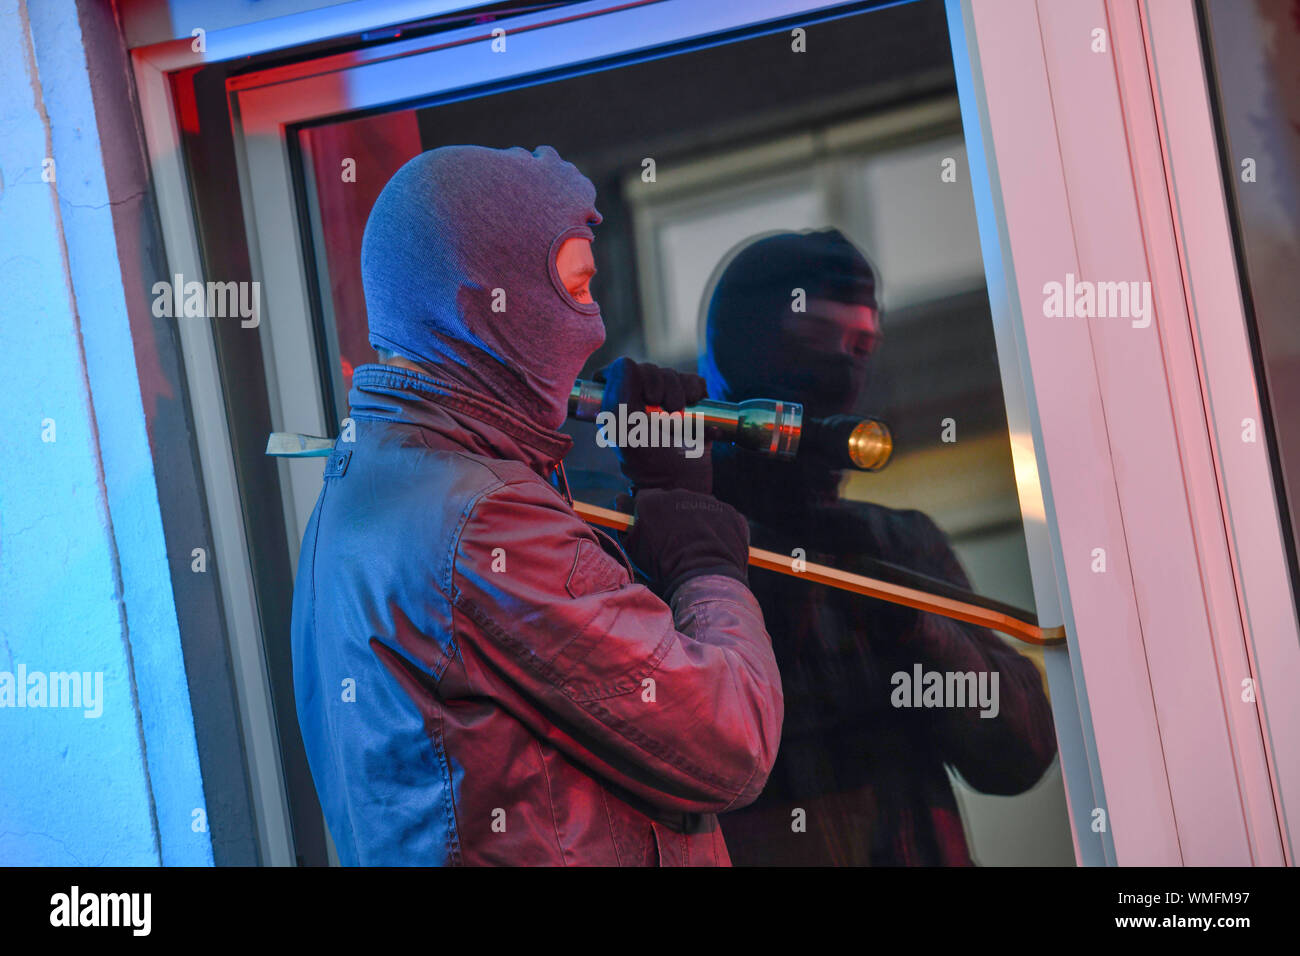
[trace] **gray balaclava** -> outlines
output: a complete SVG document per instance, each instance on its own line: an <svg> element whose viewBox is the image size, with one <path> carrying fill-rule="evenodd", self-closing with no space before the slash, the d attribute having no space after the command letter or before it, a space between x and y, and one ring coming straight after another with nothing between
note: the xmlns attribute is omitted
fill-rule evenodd
<svg viewBox="0 0 1300 956"><path fill-rule="evenodd" d="M595 237L589 227L600 223L593 184L551 147L496 149L458 144L424 152L402 166L383 189L370 214L363 239L361 263L371 345L409 356L442 377L500 400L539 426L556 430L566 418L568 395L585 361L605 340L599 305L578 303L566 290L554 263L559 246L570 237Z"/></svg>

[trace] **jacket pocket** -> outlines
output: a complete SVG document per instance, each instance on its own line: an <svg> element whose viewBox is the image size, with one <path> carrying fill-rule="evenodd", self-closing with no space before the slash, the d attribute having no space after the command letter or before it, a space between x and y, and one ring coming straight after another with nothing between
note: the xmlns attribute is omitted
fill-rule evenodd
<svg viewBox="0 0 1300 956"><path fill-rule="evenodd" d="M554 654L547 663L562 678L564 691L575 701L588 702L642 691L644 679L654 672L675 642L673 632L657 634L646 620L647 601L659 602L649 594L616 593L631 586L632 578L625 566L604 550L595 539L579 538L565 587L577 614L589 619L578 633ZM609 633L609 627L622 627L626 631L613 639Z"/></svg>
<svg viewBox="0 0 1300 956"><path fill-rule="evenodd" d="M688 865L686 848L687 838L685 834L676 832L662 824L652 820L651 825L654 837L654 846L656 857L655 864L662 867L683 866Z"/></svg>
<svg viewBox="0 0 1300 956"><path fill-rule="evenodd" d="M602 787L601 797L610 829L610 834L618 866L658 866L658 857L650 820L645 816Z"/></svg>
<svg viewBox="0 0 1300 956"><path fill-rule="evenodd" d="M566 589L570 597L577 598L590 594L617 589L629 583L630 577L624 567L591 540L584 538L579 540L573 564L566 582Z"/></svg>

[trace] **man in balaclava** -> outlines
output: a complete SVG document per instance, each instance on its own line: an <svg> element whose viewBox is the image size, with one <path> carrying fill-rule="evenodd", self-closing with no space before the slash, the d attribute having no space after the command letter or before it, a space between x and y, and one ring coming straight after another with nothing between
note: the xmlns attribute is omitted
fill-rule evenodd
<svg viewBox="0 0 1300 956"><path fill-rule="evenodd" d="M635 523L623 549L574 514L560 463L573 440L560 432L574 378L605 336L599 308L590 295L592 228L600 222L593 184L549 147L503 150L454 145L420 154L395 173L372 209L361 252L371 342L385 363L357 368L350 397L353 434L345 429L325 467L323 488L304 536L294 594L292 646L299 725L325 818L343 864L719 865L730 862L715 814L755 799L773 762L782 718L780 680L758 606L746 583L748 539L744 518L709 494L708 471L676 448L620 449L620 462L634 489ZM609 371L606 400L677 411L705 394L702 378L621 360Z"/></svg>
<svg viewBox="0 0 1300 956"><path fill-rule="evenodd" d="M756 802L721 819L736 864L855 865L969 865L971 860L945 763L979 791L1003 795L1023 792L1037 781L1055 756L1055 737L1048 704L1035 666L985 629L756 568L751 574L782 672L786 711L781 747L767 787ZM722 269L707 305L706 350L699 361L712 398L733 402L765 396L804 403L807 418L852 412L865 386L870 359L881 341L876 274L861 252L838 230L768 235L743 247ZM748 516L754 545L788 554L801 547L809 560L933 590L970 586L943 534L925 514L839 499L840 471L804 447L793 461L764 457L734 445L714 447L714 493ZM985 717L978 707L906 709L892 706L894 673L913 675L918 662L925 672L997 674L997 714ZM801 809L806 829L791 827Z"/></svg>

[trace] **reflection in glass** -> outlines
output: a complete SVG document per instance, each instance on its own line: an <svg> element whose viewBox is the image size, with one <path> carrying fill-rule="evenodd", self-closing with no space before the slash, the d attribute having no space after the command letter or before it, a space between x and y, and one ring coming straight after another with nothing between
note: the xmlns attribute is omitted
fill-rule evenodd
<svg viewBox="0 0 1300 956"><path fill-rule="evenodd" d="M753 805L724 815L721 820L734 861L741 864L852 865L970 865L961 818L943 765L952 765L972 787L987 793L1018 794L1036 783L1056 755L1050 708L1034 665L984 629L753 568L750 583L763 609L782 675L786 706L781 750L765 791ZM732 402L772 395L803 403L807 416L826 417L854 409L867 382L872 356L882 342L874 269L839 230L771 235L748 244L723 269L709 301L703 370L712 396ZM721 443L714 448L715 494L747 514L754 545L846 569L881 576L883 561L959 587L970 584L941 531L922 513L839 499L840 473L808 453L788 462ZM942 681L943 694L928 694L936 680Z"/></svg>

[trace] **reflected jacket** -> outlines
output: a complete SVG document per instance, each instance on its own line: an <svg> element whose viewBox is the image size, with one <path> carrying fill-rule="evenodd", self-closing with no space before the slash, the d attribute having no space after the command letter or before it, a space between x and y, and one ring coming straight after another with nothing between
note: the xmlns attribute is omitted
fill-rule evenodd
<svg viewBox="0 0 1300 956"><path fill-rule="evenodd" d="M297 714L315 786L341 862L347 865L727 865L730 861L715 815L755 800L774 762L784 714L780 680L758 602L742 582L714 574L689 579L664 602L635 578L617 543L585 524L547 479L573 441L559 432L541 429L476 391L403 369L374 365L357 368L350 398L355 440L337 442L303 541L294 589L292 647Z"/></svg>
<svg viewBox="0 0 1300 956"><path fill-rule="evenodd" d="M768 571L751 569L750 585L762 608L782 675L785 708L782 745L766 789L750 806L722 818L724 832L737 865L971 865L973 861L948 768L978 792L1005 796L1023 793L1039 782L1057 754L1051 708L1035 664L986 628ZM936 590L946 584L969 590L970 583L944 533L922 512L838 499L839 474L765 459L733 446L714 446L714 493L749 517L754 545L785 553L801 547L809 560L881 578L902 570L926 577L928 584L902 578L897 582ZM978 706L917 706L916 673L997 678L995 714ZM804 829L793 831L790 822L798 813Z"/></svg>

